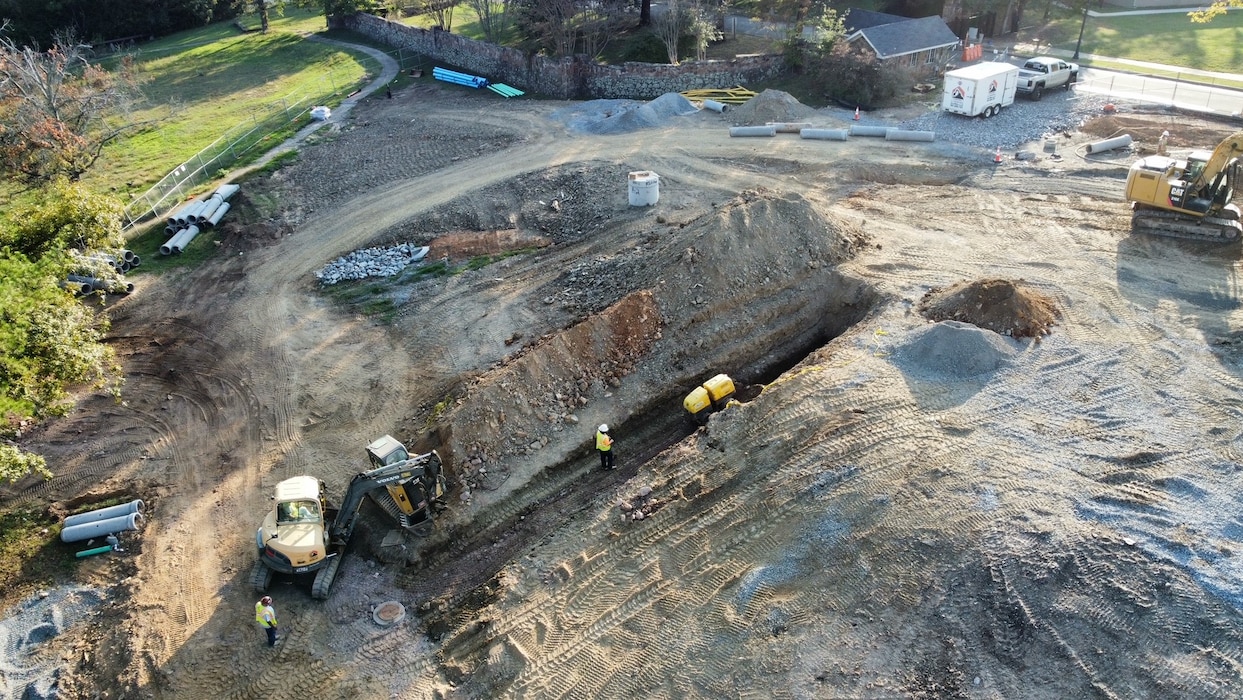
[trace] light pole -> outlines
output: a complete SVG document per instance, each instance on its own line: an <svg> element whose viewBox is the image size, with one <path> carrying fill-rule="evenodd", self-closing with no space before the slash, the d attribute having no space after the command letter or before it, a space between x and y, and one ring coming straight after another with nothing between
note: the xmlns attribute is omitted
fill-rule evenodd
<svg viewBox="0 0 1243 700"><path fill-rule="evenodd" d="M1086 2L1085 2L1080 30L1073 57L1074 60L1080 60L1080 50L1088 16L1088 7Z"/></svg>

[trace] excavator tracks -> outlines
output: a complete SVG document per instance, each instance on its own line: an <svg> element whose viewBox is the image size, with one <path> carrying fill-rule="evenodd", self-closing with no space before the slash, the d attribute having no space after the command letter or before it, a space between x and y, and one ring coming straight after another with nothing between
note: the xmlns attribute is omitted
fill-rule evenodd
<svg viewBox="0 0 1243 700"><path fill-rule="evenodd" d="M341 560L341 556L337 555L327 565L316 574L312 588L312 598L318 600L325 600L328 598L332 584L335 579Z"/></svg>
<svg viewBox="0 0 1243 700"><path fill-rule="evenodd" d="M1243 227L1237 219L1214 217L1193 218L1175 212L1156 209L1137 208L1132 215L1132 231L1177 238L1220 243L1227 243L1236 241L1243 237Z"/></svg>

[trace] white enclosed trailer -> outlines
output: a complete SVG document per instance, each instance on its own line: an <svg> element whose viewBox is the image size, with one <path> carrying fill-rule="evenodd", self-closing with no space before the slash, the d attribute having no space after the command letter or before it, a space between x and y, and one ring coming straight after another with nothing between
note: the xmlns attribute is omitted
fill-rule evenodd
<svg viewBox="0 0 1243 700"><path fill-rule="evenodd" d="M1004 107L1014 103L1019 72L1019 67L1003 62L984 62L946 72L945 77L942 107L947 111L972 117L982 115L987 118L997 114Z"/></svg>

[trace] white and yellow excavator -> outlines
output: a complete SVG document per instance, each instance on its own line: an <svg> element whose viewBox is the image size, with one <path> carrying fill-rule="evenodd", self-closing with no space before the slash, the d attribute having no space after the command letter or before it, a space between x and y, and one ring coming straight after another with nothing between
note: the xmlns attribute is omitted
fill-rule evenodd
<svg viewBox="0 0 1243 700"><path fill-rule="evenodd" d="M1232 203L1243 169L1243 131L1224 139L1212 152L1194 151L1182 160L1160 155L1147 156L1134 163L1128 173L1126 196L1133 209L1132 226L1134 231L1174 237L1223 242L1238 240L1243 234L1243 227L1240 223L1240 208Z"/></svg>
<svg viewBox="0 0 1243 700"><path fill-rule="evenodd" d="M265 592L276 573L312 578L312 598L326 599L355 526L363 497L369 496L405 529L424 535L431 529L434 512L441 506L446 487L439 455L435 452L411 456L399 441L387 435L368 445L367 452L372 468L353 477L337 509L332 508L326 496L325 484L316 477L303 475L281 481L275 486L274 506L256 532L257 561L252 572L252 585L257 592Z"/></svg>

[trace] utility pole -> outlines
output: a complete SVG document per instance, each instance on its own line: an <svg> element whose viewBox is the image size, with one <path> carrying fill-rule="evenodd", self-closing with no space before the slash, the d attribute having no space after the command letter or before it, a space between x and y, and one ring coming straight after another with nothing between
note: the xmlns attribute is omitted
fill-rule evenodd
<svg viewBox="0 0 1243 700"><path fill-rule="evenodd" d="M1085 4L1083 10L1083 16L1080 30L1073 57L1074 60L1080 60L1080 50L1088 16L1088 6L1085 0Z"/></svg>

